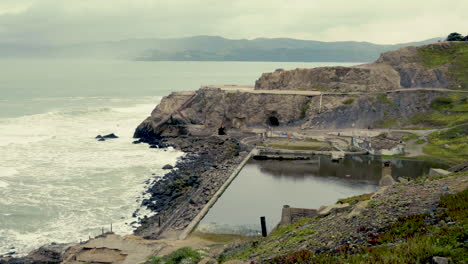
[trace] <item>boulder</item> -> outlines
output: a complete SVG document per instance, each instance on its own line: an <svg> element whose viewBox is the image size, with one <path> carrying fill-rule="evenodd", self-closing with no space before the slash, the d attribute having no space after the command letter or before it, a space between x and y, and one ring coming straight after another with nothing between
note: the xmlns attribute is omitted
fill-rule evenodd
<svg viewBox="0 0 468 264"><path fill-rule="evenodd" d="M336 204L328 206L323 206L318 209L318 214L321 215L327 215L333 212L338 212L346 209L350 207L350 205L349 203L346 203L342 204Z"/></svg>
<svg viewBox="0 0 468 264"><path fill-rule="evenodd" d="M429 176L432 177L444 176L449 174L452 172L445 170L441 169L431 168L429 171Z"/></svg>
<svg viewBox="0 0 468 264"><path fill-rule="evenodd" d="M49 245L43 246L38 249L33 251L29 254L28 254L27 258L33 260L35 264L36 263L61 263L63 260L63 255L67 249L72 245L70 244L53 244Z"/></svg>
<svg viewBox="0 0 468 264"><path fill-rule="evenodd" d="M174 168L172 165L168 164L164 166L163 167L162 169L166 170L170 170Z"/></svg>
<svg viewBox="0 0 468 264"><path fill-rule="evenodd" d="M117 136L113 133L110 134L102 136L102 138L109 139L114 139L119 137Z"/></svg>
<svg viewBox="0 0 468 264"><path fill-rule="evenodd" d="M436 264L449 264L449 259L444 257L434 256L433 258L432 256L431 263Z"/></svg>
<svg viewBox="0 0 468 264"><path fill-rule="evenodd" d="M409 182L409 180L405 178L401 177L398 177L398 181L401 183L404 183L405 184Z"/></svg>

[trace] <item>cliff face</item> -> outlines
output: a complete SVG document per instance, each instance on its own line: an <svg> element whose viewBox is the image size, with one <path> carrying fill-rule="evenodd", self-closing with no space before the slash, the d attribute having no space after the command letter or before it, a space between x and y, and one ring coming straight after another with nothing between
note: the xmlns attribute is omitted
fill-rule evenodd
<svg viewBox="0 0 468 264"><path fill-rule="evenodd" d="M224 134L228 131L238 131L247 132L259 128L264 129L270 126L284 126L300 128L319 128L323 129L344 128L430 127L461 124L467 117L461 109L466 107L466 93L439 89L443 88L468 89L468 43L452 43L442 42L420 47L409 47L396 51L384 53L377 62L353 67L325 67L310 69L300 69L263 74L256 84L255 91L231 91L208 88L186 93L174 93L164 98L148 118L136 129L135 138L153 139L163 136ZM408 90L404 88L423 88ZM439 88L430 90L424 88Z"/></svg>
<svg viewBox="0 0 468 264"><path fill-rule="evenodd" d="M404 122L414 115L431 111L430 103L437 97L445 96L447 92L435 91L418 91L396 92L385 94L371 94L358 96L340 95L323 95L321 104L320 95L313 96L304 95L257 94L226 91L211 88L198 90L195 99L183 109L178 112L173 110L180 108L184 103L183 99L187 100L192 96L182 96L178 93L174 93L164 98L161 103L153 112L136 130L135 137L149 140L163 136L194 135L211 135L258 128L266 128L270 126L288 126L285 131L293 127L328 129L384 127Z"/></svg>
<svg viewBox="0 0 468 264"><path fill-rule="evenodd" d="M257 80L255 89L305 90L318 90L342 92L357 92L380 91L404 88L443 88L468 89L468 82L464 76L468 70L468 66L464 61L468 60L468 42L441 42L418 47L408 47L395 51L383 53L378 60L374 63L352 67L322 67L310 69L299 69L288 71L279 71L264 74Z"/></svg>
<svg viewBox="0 0 468 264"><path fill-rule="evenodd" d="M294 124L298 122L302 122L306 110L301 108L306 105L309 100L307 96L297 95L256 94L225 91L218 89L206 88L197 91L195 99L188 105L178 113L175 109L179 109L190 96L175 93L163 98L161 102L152 113L136 130L135 137L139 138L150 137L155 135L168 136L174 136L182 134L210 134L217 133L218 128L232 129L230 128L240 129L249 126L265 126L272 122L280 124ZM169 116L173 116L166 123L158 128L157 124L163 119Z"/></svg>
<svg viewBox="0 0 468 264"><path fill-rule="evenodd" d="M346 91L363 92L383 90L399 89L399 76L397 72L390 67L385 65L378 65L378 67L370 67L366 66L360 67L323 67L308 69L299 69L288 71L278 71L271 73L264 73L256 82L255 89L264 90L311 90L334 91Z"/></svg>

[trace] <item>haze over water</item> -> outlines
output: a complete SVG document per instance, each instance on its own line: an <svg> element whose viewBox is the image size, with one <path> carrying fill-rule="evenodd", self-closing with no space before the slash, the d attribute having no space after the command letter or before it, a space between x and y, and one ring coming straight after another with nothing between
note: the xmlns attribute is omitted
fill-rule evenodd
<svg viewBox="0 0 468 264"><path fill-rule="evenodd" d="M66 60L2 60L0 64L0 173L0 254L12 251L22 254L49 242L72 242L99 234L101 228L114 224L114 231L123 234L132 232L132 227L126 224L137 220L130 216L139 206L145 186L145 181L156 175L163 176L162 166L175 161L182 155L179 151L150 149L145 144L131 145L133 132L137 125L148 116L160 99L172 91L195 90L203 84L252 84L264 72L273 71L277 68L288 69L332 65L338 63L285 63L263 62L153 62ZM120 138L98 143L94 138L97 134L116 133Z"/></svg>

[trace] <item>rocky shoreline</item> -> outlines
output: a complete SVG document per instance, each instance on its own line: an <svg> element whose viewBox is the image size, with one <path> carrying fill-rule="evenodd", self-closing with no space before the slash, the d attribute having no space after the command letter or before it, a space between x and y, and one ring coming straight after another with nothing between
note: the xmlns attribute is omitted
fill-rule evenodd
<svg viewBox="0 0 468 264"><path fill-rule="evenodd" d="M150 148L164 148L173 147L185 153L171 170L163 176L154 176L147 192L150 197L142 201L142 207L146 207L156 214L150 217L140 218L140 226L134 231L135 235L150 239L167 237L167 234L178 234L184 230L229 177L234 169L241 163L247 154L246 147L241 145L239 139L226 136L196 137L185 136L177 137L149 138L141 138L137 142L150 144ZM61 263L64 253L71 244L50 244L31 252L28 256L19 258L11 257L0 259L0 264Z"/></svg>
<svg viewBox="0 0 468 264"><path fill-rule="evenodd" d="M246 149L240 144L238 139L225 136L197 137L184 136L179 137L149 138L143 138L139 141L147 143L152 147L166 148L170 146L185 152L185 156L178 161L174 169L161 178L157 177L151 184L147 192L150 197L142 201L142 205L157 214L150 217L146 217L140 220L141 226L136 229L134 234L149 239L157 239L167 233L177 233L183 231L230 176L232 172L242 161L247 154Z"/></svg>

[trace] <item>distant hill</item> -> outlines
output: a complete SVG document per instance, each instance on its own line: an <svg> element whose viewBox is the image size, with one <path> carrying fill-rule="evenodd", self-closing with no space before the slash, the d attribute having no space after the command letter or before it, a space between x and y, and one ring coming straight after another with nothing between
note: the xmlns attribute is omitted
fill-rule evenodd
<svg viewBox="0 0 468 264"><path fill-rule="evenodd" d="M242 39L238 40L233 40L215 36L196 36L195 37L168 39L136 39L108 42L88 43L64 46L46 46L5 44L0 43L0 58L33 57L48 57L61 58L65 57L96 58L154 61L286 61L309 62L366 62L376 60L382 52L394 50L407 46L421 45L436 42L443 38L436 38L418 42L407 43L392 45L380 45L367 42L355 42L351 41L335 42L327 42L281 38L259 38L251 40Z"/></svg>

